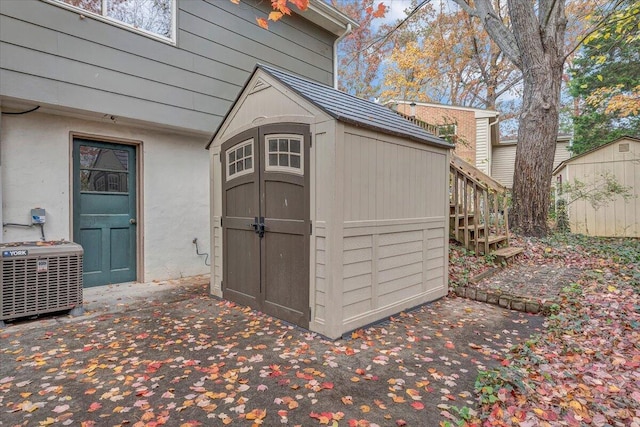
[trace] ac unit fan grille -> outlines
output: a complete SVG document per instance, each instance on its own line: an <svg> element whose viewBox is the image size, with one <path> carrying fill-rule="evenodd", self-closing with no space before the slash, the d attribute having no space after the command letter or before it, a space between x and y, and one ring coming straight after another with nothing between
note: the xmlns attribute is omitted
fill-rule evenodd
<svg viewBox="0 0 640 427"><path fill-rule="evenodd" d="M15 259L2 259L2 287L1 291L2 309L1 319L5 319L33 315L70 309L82 305L83 298L82 291L82 254L76 254L47 257ZM47 262L47 271L38 271L38 260Z"/></svg>

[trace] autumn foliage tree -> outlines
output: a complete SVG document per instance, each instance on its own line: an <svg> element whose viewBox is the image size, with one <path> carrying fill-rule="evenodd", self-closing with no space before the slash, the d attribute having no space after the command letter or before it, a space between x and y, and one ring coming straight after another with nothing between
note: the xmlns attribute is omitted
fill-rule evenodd
<svg viewBox="0 0 640 427"><path fill-rule="evenodd" d="M443 102L457 105L496 109L499 97L515 88L521 78L519 72L482 28L479 21L473 19L466 13L458 9L451 9L446 2L441 2L435 6L431 4L424 6L408 20L405 26L393 37L394 45L385 74L385 90L382 97L414 100Z"/></svg>
<svg viewBox="0 0 640 427"><path fill-rule="evenodd" d="M379 1L371 0L332 0L332 5L354 20L359 24L358 28L354 28L341 42L339 48L340 54L338 67L339 89L356 96L367 99L377 96L379 92L379 86L376 82L382 58L382 53L386 47L383 46L371 47L385 29L380 24L386 13L386 6Z"/></svg>
<svg viewBox="0 0 640 427"><path fill-rule="evenodd" d="M500 12L490 0L452 0L473 18L479 19L488 34L501 50L522 73L523 77L522 107L520 112L513 189L513 204L511 216L515 226L522 234L530 236L542 236L548 233L547 217L550 201L551 176L558 132L561 103L560 95L565 61L575 48L566 45L565 40L568 22L566 11L567 0L507 0L507 23L502 19ZM606 19L621 6L622 0L616 0L604 4Z"/></svg>
<svg viewBox="0 0 640 427"><path fill-rule="evenodd" d="M589 36L571 66L572 79L570 84L571 94L577 99L577 108L574 115L574 139L573 148L575 152L579 153L598 146L624 135L640 135L640 4L630 4L614 15L614 20Z"/></svg>

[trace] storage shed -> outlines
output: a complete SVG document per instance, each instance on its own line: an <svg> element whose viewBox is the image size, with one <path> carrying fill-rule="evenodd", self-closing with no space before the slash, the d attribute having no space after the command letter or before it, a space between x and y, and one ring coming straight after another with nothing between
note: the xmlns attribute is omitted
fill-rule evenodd
<svg viewBox="0 0 640 427"><path fill-rule="evenodd" d="M256 309L332 338L417 305L440 298L447 293L448 243L448 184L450 144L413 124L386 107L345 94L330 87L265 65L258 65L209 144L211 162L212 252L211 293Z"/></svg>
<svg viewBox="0 0 640 427"><path fill-rule="evenodd" d="M571 232L595 236L612 237L640 237L640 139L633 137L621 137L611 142L563 161L553 172L556 185L557 198L571 199L571 194L561 194L562 184L579 182L585 185L584 192L594 189L605 190L609 178L614 178L618 184L628 188L633 196L626 201L621 195L601 206L594 207L589 201L582 199L568 200L567 211Z"/></svg>

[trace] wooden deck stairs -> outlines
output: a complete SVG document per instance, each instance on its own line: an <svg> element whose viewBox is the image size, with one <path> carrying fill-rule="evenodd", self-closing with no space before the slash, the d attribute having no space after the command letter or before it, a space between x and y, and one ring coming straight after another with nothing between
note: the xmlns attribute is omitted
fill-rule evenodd
<svg viewBox="0 0 640 427"><path fill-rule="evenodd" d="M524 250L521 248L509 246L508 212L508 198L507 188L472 165L463 160L455 154L451 152L450 171L450 238L459 242L468 250L474 251L478 255L490 254L496 257L497 261L507 261Z"/></svg>
<svg viewBox="0 0 640 427"><path fill-rule="evenodd" d="M467 250L474 251L477 255L490 254L496 257L497 262L507 261L523 251L523 249L509 246L508 211L508 189L498 182L452 152L450 164L450 237L464 245ZM398 114L438 137L439 127L421 120L416 117L393 110Z"/></svg>

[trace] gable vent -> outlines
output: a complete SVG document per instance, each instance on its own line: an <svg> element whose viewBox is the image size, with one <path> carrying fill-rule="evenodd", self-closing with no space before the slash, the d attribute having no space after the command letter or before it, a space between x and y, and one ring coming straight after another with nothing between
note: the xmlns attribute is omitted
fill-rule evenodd
<svg viewBox="0 0 640 427"><path fill-rule="evenodd" d="M619 152L629 152L629 143L620 143L618 147L619 147Z"/></svg>
<svg viewBox="0 0 640 427"><path fill-rule="evenodd" d="M271 86L261 79L258 79L254 85L251 89L249 93L252 94L261 90L266 89L270 87Z"/></svg>

